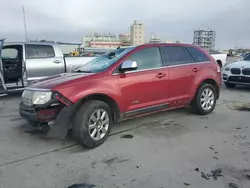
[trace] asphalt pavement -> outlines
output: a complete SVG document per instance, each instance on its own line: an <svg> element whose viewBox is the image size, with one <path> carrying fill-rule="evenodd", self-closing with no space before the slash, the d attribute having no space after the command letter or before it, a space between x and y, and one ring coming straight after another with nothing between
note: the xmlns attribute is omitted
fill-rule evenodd
<svg viewBox="0 0 250 188"><path fill-rule="evenodd" d="M99 147L88 151L75 143L70 133L65 141L48 139L40 133L28 132L29 128L26 122L18 115L18 105L20 101L20 94L15 94L11 96L0 97L0 188L69 188L80 188L93 187L116 188L120 187L137 188L184 188L188 187L195 188L226 188L231 187L250 188L250 140L250 134L249 111L240 107L250 103L249 93L250 88L237 87L231 90L222 88L221 97L213 113L207 116L194 115L187 109L182 109L160 113L142 118L126 121L115 126L111 135L105 143Z"/></svg>

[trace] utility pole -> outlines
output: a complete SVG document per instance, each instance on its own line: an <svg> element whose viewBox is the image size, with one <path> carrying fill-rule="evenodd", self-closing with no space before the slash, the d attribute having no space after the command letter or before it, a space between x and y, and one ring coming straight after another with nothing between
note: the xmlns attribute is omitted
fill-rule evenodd
<svg viewBox="0 0 250 188"><path fill-rule="evenodd" d="M23 16L24 25L25 33L25 38L27 42L28 40L28 36L27 31L26 20L25 13L24 6L22 6Z"/></svg>

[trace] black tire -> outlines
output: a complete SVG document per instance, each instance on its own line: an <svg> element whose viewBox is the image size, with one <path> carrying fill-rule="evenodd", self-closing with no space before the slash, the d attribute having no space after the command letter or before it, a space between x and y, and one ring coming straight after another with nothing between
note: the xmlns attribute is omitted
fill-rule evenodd
<svg viewBox="0 0 250 188"><path fill-rule="evenodd" d="M227 82L224 82L225 86L228 88L232 88L236 87L236 84L232 84Z"/></svg>
<svg viewBox="0 0 250 188"><path fill-rule="evenodd" d="M216 90L213 85L207 83L203 83L198 89L196 93L196 95L191 104L191 108L193 112L199 115L206 115L211 113L214 109L216 105L217 96L216 91ZM210 109L206 110L202 107L201 102L201 100L202 94L205 89L208 89L212 91L214 96L214 102Z"/></svg>
<svg viewBox="0 0 250 188"><path fill-rule="evenodd" d="M77 142L87 148L94 148L99 146L105 142L110 133L113 123L112 115L111 110L108 104L102 101L95 100L91 100L86 102L78 109L76 114L73 120L73 129L72 131L73 135ZM108 115L109 119L109 124L108 129L104 137L100 140L96 141L92 138L89 132L89 120L92 114L99 109L101 109L106 111Z"/></svg>

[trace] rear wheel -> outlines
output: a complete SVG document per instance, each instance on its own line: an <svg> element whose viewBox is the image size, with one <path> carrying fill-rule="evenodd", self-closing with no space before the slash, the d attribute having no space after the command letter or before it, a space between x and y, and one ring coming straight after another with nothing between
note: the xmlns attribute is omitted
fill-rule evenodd
<svg viewBox="0 0 250 188"><path fill-rule="evenodd" d="M73 127L73 134L76 139L79 143L87 148L94 148L100 145L105 142L110 133L112 125L113 124L111 110L109 106L109 105L104 102L95 100L91 100L84 103L77 112L75 117L73 121L74 126Z"/></svg>
<svg viewBox="0 0 250 188"><path fill-rule="evenodd" d="M216 90L213 85L205 83L203 83L199 88L194 99L193 100L191 106L192 110L197 114L202 115L206 115L210 113L214 110L216 103Z"/></svg>
<svg viewBox="0 0 250 188"><path fill-rule="evenodd" d="M236 84L232 84L227 82L224 82L225 86L228 88L232 88L236 87Z"/></svg>

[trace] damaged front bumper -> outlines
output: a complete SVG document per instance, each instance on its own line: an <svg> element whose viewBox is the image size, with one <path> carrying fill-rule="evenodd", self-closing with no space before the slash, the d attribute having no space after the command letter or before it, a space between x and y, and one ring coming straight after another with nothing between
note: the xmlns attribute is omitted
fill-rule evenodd
<svg viewBox="0 0 250 188"><path fill-rule="evenodd" d="M66 105L64 104L60 101L53 99L44 105L34 106L35 105L31 106L25 105L22 101L20 104L19 112L21 117L22 117L28 121L32 126L41 128L41 127L48 131L47 136L51 138L63 139L66 137L68 130L72 128L71 124L71 120L73 115L74 109L74 105Z"/></svg>

